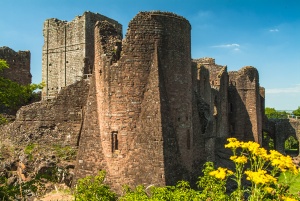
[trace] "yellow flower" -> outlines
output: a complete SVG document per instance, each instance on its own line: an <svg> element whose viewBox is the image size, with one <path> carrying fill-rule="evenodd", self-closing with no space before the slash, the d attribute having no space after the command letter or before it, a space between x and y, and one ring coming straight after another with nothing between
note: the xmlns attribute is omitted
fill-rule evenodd
<svg viewBox="0 0 300 201"><path fill-rule="evenodd" d="M210 176L213 176L217 178L218 179L224 180L226 177L226 176L231 175L234 173L226 168L219 167L218 169L209 173Z"/></svg>
<svg viewBox="0 0 300 201"><path fill-rule="evenodd" d="M282 197L284 201L298 201L296 199L288 197L282 196L284 197Z"/></svg>
<svg viewBox="0 0 300 201"><path fill-rule="evenodd" d="M243 155L241 156L231 156L230 159L231 160L236 163L244 164L247 163L247 157Z"/></svg>
<svg viewBox="0 0 300 201"><path fill-rule="evenodd" d="M253 154L258 154L255 152L257 152L260 146L258 143L251 141L243 143L241 147L244 149L246 149Z"/></svg>
<svg viewBox="0 0 300 201"><path fill-rule="evenodd" d="M274 150L271 150L270 153L269 157L271 161L271 165L278 168L283 172L289 170L295 174L299 174L297 173L299 172L297 168L293 162L291 157L289 156L285 156L278 152Z"/></svg>
<svg viewBox="0 0 300 201"><path fill-rule="evenodd" d="M235 138L228 138L227 140L229 143L225 145L225 148L235 149L240 147L241 146L241 142L240 142Z"/></svg>
<svg viewBox="0 0 300 201"><path fill-rule="evenodd" d="M263 189L270 194L273 194L275 191L275 189L268 186L267 186Z"/></svg>
<svg viewBox="0 0 300 201"><path fill-rule="evenodd" d="M260 168L257 172L251 171L245 171L245 173L247 176L247 178L246 179L251 181L252 182L256 184L261 184L263 185L267 183L276 183L277 181L277 179L272 176L268 174L266 170L262 170Z"/></svg>

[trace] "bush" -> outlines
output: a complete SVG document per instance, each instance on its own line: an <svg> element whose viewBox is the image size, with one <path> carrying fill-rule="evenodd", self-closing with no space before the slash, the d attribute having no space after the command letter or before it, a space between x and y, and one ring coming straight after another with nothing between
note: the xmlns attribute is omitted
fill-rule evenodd
<svg viewBox="0 0 300 201"><path fill-rule="evenodd" d="M169 186L161 187L151 186L148 188L143 187L145 186L138 186L133 190L126 186L124 187L125 193L125 195L118 200L122 201L138 201L136 200L143 201L174 201L172 200L180 201L201 200L200 193L192 189L191 188L188 182L184 181L179 181L176 186Z"/></svg>
<svg viewBox="0 0 300 201"><path fill-rule="evenodd" d="M74 195L76 201L112 201L116 200L116 194L110 190L109 186L104 184L103 184L105 177L105 171L99 171L98 175L94 177L90 176L88 176L84 178L78 180L76 188Z"/></svg>

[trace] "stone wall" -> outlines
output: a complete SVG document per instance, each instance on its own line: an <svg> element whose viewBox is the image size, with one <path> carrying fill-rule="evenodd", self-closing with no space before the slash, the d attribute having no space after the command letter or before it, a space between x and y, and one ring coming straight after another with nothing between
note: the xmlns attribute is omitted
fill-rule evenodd
<svg viewBox="0 0 300 201"><path fill-rule="evenodd" d="M16 52L8 47L0 47L0 59L6 60L7 64L8 63L9 67L8 69L4 69L0 74L5 78L9 79L22 85L26 85L31 84L31 79L32 77L30 71L30 51L20 51Z"/></svg>
<svg viewBox="0 0 300 201"><path fill-rule="evenodd" d="M247 66L240 70L233 72L229 72L229 109L230 129L231 135L245 141L253 140L261 144L262 142L262 119L264 114L262 113L260 88L259 83L259 78L257 70L253 67Z"/></svg>
<svg viewBox="0 0 300 201"><path fill-rule="evenodd" d="M228 157L224 148L225 139L230 136L245 140L254 140L261 143L262 125L262 109L264 93L260 87L257 70L252 67L245 67L236 72L227 72L227 67L215 64L215 60L211 58L191 60L191 26L187 20L173 13L158 12L141 12L130 21L126 38L122 41L121 24L97 14L85 13L71 22L66 22L51 18L45 22L44 30L45 42L43 52L43 79L47 85L43 93L44 101L21 108L14 123L7 127L10 135L18 141L25 141L30 138L45 144L49 138L51 143L59 141L78 148L74 181L88 175L95 175L101 168L107 172L106 182L114 189L120 191L123 184L136 185L173 185L180 180L187 180L194 184L201 172L202 165L206 160L219 162ZM82 79L82 75L93 72L90 82ZM47 99L49 95L54 95L54 99ZM76 82L77 76L82 81Z"/></svg>
<svg viewBox="0 0 300 201"><path fill-rule="evenodd" d="M97 21L108 21L114 24L114 25L120 34L122 31L122 26L115 21L102 15L89 12L84 12L82 16L77 16L72 22L67 22L52 18L45 21L43 30L44 42L42 57L42 79L46 86L43 90L42 95L44 99L49 97L51 98L57 94L63 87L70 85L83 78L85 74L91 74L94 61L94 26Z"/></svg>
<svg viewBox="0 0 300 201"><path fill-rule="evenodd" d="M16 144L24 144L32 142L42 144L58 144L69 145L77 148L83 119L82 118L84 111L84 107L86 104L86 99L88 91L89 81L87 80L81 80L61 90L57 97L51 100L38 102L23 107L16 113L16 120L12 123L2 128L1 127L2 137L12 138Z"/></svg>
<svg viewBox="0 0 300 201"><path fill-rule="evenodd" d="M172 13L156 12L141 12L130 22L125 40L121 43L121 36L115 27L110 22L97 22L95 30L95 59L93 76L85 119L93 119L93 121L85 121L81 137L77 159L76 178L96 173L99 169L105 169L107 173L107 180L114 189L120 190L120 184L171 185L182 179L192 181L200 174L200 168L202 163L207 160L215 161L215 153L223 150L223 146L220 142L230 136L235 136L243 140L255 140L259 142L262 130L261 95L259 89L258 74L255 68L247 67L237 72L228 73L226 66L217 65L212 58L197 59L191 62L190 56L190 24L183 18ZM237 127L229 133L231 122L237 122ZM240 129L250 130L238 136ZM237 112L229 111L229 107L235 107ZM246 121L249 121L248 127L244 129ZM235 93L231 92L234 88Z"/></svg>
<svg viewBox="0 0 300 201"><path fill-rule="evenodd" d="M285 141L291 136L298 140L299 143L300 141L300 120L295 118L291 118L289 119L269 119L267 123L272 125L272 129L266 129L266 131L269 135L269 136L273 138L275 147L275 149L284 154L285 154ZM298 152L300 149L300 144L299 147Z"/></svg>

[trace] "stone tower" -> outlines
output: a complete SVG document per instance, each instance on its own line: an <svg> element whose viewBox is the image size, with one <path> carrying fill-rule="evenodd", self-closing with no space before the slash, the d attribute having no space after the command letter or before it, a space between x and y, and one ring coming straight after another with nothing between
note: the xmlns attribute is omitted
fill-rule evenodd
<svg viewBox="0 0 300 201"><path fill-rule="evenodd" d="M43 90L42 94L43 100L54 96L64 87L74 83L84 77L84 75L88 76L92 71L94 60L94 26L97 21L108 21L114 25L119 33L122 33L122 26L115 21L102 15L89 12L84 12L82 16L78 16L71 22L62 21L54 18L46 20L44 23L43 36L44 34L44 42L42 56L42 80L46 85Z"/></svg>
<svg viewBox="0 0 300 201"><path fill-rule="evenodd" d="M230 131L232 136L245 141L251 140L262 144L262 122L263 114L264 109L262 104L263 98L261 88L259 85L259 75L257 69L251 66L246 66L239 70L240 71L229 72L229 107Z"/></svg>
<svg viewBox="0 0 300 201"><path fill-rule="evenodd" d="M121 52L119 44L120 36L112 24L105 22L98 22L95 29L95 59L94 72L91 82L91 86L84 119L90 119L84 123L80 139L75 176L79 178L88 174L95 174L98 170L103 169L107 171L107 179L113 188L121 189L121 184L143 184L148 185L152 184L161 185L175 184L178 180L185 179L189 180L192 172L201 170L195 167L206 155L198 148L202 138L199 132L199 122L195 117L199 114L192 109L197 109L197 105L193 104L195 97L192 88L191 47L190 35L191 27L187 20L174 14L165 12L140 12L130 23L126 37L123 42Z"/></svg>

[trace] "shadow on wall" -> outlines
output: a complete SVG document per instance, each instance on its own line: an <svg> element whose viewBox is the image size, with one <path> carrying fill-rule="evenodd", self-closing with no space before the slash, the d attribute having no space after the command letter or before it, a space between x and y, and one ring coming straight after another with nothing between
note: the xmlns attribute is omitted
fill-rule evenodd
<svg viewBox="0 0 300 201"><path fill-rule="evenodd" d="M234 137L240 139L238 140L247 141L254 141L254 135L252 129L252 124L250 120L250 117L245 104L238 91L236 87L231 83L229 87L229 112L228 110L229 116L229 131L230 137ZM244 91L242 95L246 95L247 91Z"/></svg>
<svg viewBox="0 0 300 201"><path fill-rule="evenodd" d="M275 139L275 149L281 153L285 154L285 141L291 136L298 140L299 143L299 133L297 136L297 131L299 122L297 120L283 119L270 119L269 121L273 123L275 128L275 135L274 133Z"/></svg>

